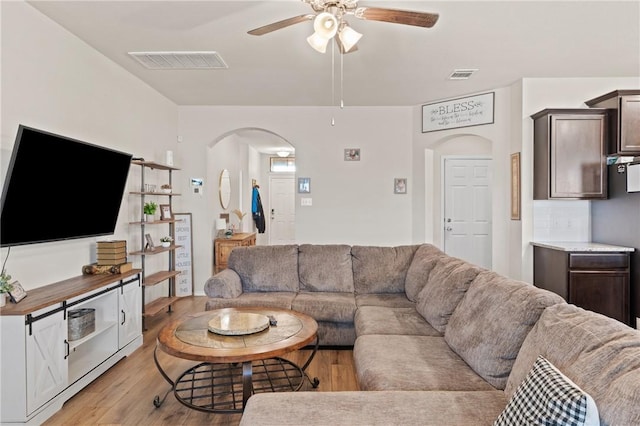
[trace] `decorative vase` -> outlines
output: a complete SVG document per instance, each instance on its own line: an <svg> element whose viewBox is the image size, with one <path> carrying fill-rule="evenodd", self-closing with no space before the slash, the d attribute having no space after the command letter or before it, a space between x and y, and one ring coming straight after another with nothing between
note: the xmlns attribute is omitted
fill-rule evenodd
<svg viewBox="0 0 640 426"><path fill-rule="evenodd" d="M171 243L172 242L161 242L161 246L166 248L169 247L170 247Z"/></svg>
<svg viewBox="0 0 640 426"><path fill-rule="evenodd" d="M154 215L150 214L145 214L145 222L152 222L156 219L154 219Z"/></svg>
<svg viewBox="0 0 640 426"><path fill-rule="evenodd" d="M6 301L7 293L0 293L0 307L2 307L6 305Z"/></svg>

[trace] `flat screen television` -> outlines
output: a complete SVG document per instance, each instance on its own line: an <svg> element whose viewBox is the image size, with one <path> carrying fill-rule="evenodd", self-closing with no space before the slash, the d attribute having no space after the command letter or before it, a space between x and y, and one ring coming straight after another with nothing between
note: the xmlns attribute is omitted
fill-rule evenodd
<svg viewBox="0 0 640 426"><path fill-rule="evenodd" d="M133 155L25 126L20 124L5 177L1 201L0 246L4 247L106 235L114 233Z"/></svg>

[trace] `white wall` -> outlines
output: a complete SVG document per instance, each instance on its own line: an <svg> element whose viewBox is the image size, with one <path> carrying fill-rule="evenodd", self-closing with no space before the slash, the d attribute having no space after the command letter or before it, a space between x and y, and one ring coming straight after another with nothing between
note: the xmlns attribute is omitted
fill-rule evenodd
<svg viewBox="0 0 640 426"><path fill-rule="evenodd" d="M313 205L309 207L300 207L300 195L296 194L297 199L296 220L296 238L299 243L336 243L385 245L412 244L411 230L412 218L411 200L414 188L411 160L412 107L349 107L339 111L335 108L257 107L216 107L182 106L179 110L179 132L183 139L180 149L183 167L195 175L206 175L206 148L226 132L245 127L266 129L284 138L296 148L297 177L311 177L311 196ZM211 244L209 240L215 213L210 207L212 200L187 196L183 198L185 209L193 213L194 227L194 252L201 251L206 261L194 262L196 293L210 275ZM395 177L408 177L408 195L393 195L393 181ZM343 162L344 148L361 148L361 162ZM261 196L264 204L267 199L262 190L266 183L262 181ZM331 125L331 116L335 116L335 126Z"/></svg>
<svg viewBox="0 0 640 426"><path fill-rule="evenodd" d="M163 161L165 150L175 148L177 107L171 102L39 12L26 3L0 1L2 45L1 80L2 92L1 107L1 154L5 165L13 146L18 125L23 124L55 133L120 150L155 161ZM95 261L95 237L76 240L12 247L6 267L8 271L27 290L80 275L82 266ZM139 243L139 226L137 231L127 222L139 220L139 207L131 197L125 195L114 238L129 239L129 246ZM91 220L89 207L100 203L100 194L87 194L87 211L69 211L80 220ZM132 168L128 188L132 190L139 188L139 168ZM46 190L46 176L42 176L43 188L34 188L33 193L24 195L38 197L38 190ZM7 254L6 247L2 252L2 261Z"/></svg>
<svg viewBox="0 0 640 426"><path fill-rule="evenodd" d="M413 179L416 183L413 195L413 214L412 237L414 242L418 243L428 241L442 248L441 186L440 159L442 155L455 154L481 155L488 154L492 157L492 227L493 231L492 248L492 269L509 276L508 255L510 248L508 243L509 205L510 126L511 97L509 88L495 89L494 123L490 124L463 128L422 133L422 106L416 106L413 110L413 124L411 129L413 136L413 157L412 161Z"/></svg>

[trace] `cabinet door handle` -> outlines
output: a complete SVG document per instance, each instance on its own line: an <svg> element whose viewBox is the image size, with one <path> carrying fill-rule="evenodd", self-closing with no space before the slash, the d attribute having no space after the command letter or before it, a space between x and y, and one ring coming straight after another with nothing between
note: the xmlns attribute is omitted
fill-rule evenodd
<svg viewBox="0 0 640 426"><path fill-rule="evenodd" d="M64 357L65 360L69 357L70 353L70 347L69 343L67 339L64 340L64 341L66 348L66 353Z"/></svg>
<svg viewBox="0 0 640 426"><path fill-rule="evenodd" d="M122 320L121 325L124 325L126 321L126 314L124 310L121 310L122 316Z"/></svg>

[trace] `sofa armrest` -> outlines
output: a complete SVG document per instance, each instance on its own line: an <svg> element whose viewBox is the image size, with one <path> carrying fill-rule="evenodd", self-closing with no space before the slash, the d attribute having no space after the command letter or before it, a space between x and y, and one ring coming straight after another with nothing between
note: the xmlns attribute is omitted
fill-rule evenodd
<svg viewBox="0 0 640 426"><path fill-rule="evenodd" d="M215 298L237 298L243 291L240 276L234 271L230 269L225 269L209 278L205 284L204 289L207 296Z"/></svg>

